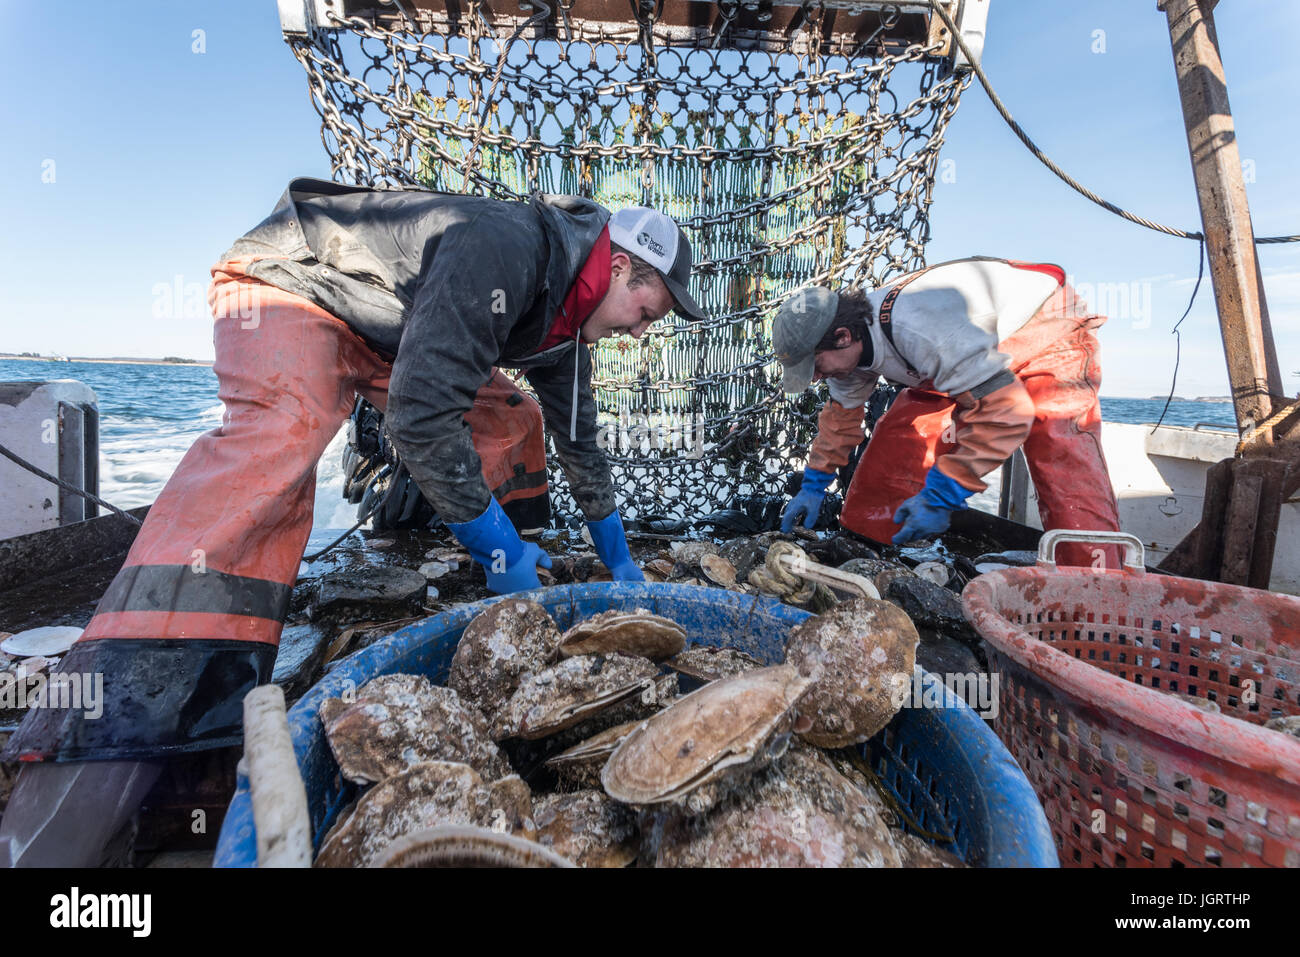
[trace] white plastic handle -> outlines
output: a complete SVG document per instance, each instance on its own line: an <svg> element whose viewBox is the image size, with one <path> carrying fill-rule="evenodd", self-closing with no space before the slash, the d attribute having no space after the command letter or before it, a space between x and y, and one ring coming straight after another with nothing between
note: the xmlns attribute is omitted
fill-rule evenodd
<svg viewBox="0 0 1300 957"><path fill-rule="evenodd" d="M1087 543L1103 543L1124 545L1125 551L1124 568L1139 574L1145 573L1145 551L1141 540L1131 534L1117 531L1056 529L1045 532L1039 541L1037 565L1052 568L1056 567L1055 553L1057 545L1064 542Z"/></svg>

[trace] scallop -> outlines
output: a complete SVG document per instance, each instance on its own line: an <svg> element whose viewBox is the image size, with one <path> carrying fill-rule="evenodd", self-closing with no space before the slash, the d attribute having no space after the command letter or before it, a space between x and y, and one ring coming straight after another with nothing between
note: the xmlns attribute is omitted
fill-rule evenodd
<svg viewBox="0 0 1300 957"><path fill-rule="evenodd" d="M913 578L918 577L912 570L902 565L892 565L877 573L872 580L882 597L887 594L892 583L900 578Z"/></svg>
<svg viewBox="0 0 1300 957"><path fill-rule="evenodd" d="M447 684L460 695L463 702L481 711L490 721L511 697L524 675L544 668L553 660L560 636L558 628L542 606L534 602L516 598L505 598L471 620L463 633L450 666Z"/></svg>
<svg viewBox="0 0 1300 957"><path fill-rule="evenodd" d="M903 868L966 868L968 865L951 851L930 843L918 836L907 832L895 831L891 835L899 853Z"/></svg>
<svg viewBox="0 0 1300 957"><path fill-rule="evenodd" d="M708 580L723 587L730 587L735 585L737 581L737 572L735 567L731 562L719 555L706 555L700 558L700 566L703 573Z"/></svg>
<svg viewBox="0 0 1300 957"><path fill-rule="evenodd" d="M656 660L674 655L685 647L686 633L684 628L670 619L653 614L645 609L638 608L630 612L614 610L597 615L574 625L560 638L559 651L562 658L576 655L617 653L643 657Z"/></svg>
<svg viewBox="0 0 1300 957"><path fill-rule="evenodd" d="M530 840L484 828L462 825L442 825L407 835L392 842L375 860L371 866L379 868L571 868L576 866L573 862Z"/></svg>
<svg viewBox="0 0 1300 957"><path fill-rule="evenodd" d="M485 719L477 711L462 704L454 689L433 685L424 676L392 675L376 678L362 687L353 703L331 698L321 705L320 714L330 747L345 779L361 784L376 783L426 761L452 761L469 765L488 781L510 775L510 767L491 739Z"/></svg>
<svg viewBox="0 0 1300 957"><path fill-rule="evenodd" d="M795 627L786 641L786 663L814 682L799 710L813 722L809 729L799 731L804 739L817 747L837 748L865 741L881 730L901 707L900 687L910 687L919 635L909 616L889 602L857 597Z"/></svg>
<svg viewBox="0 0 1300 957"><path fill-rule="evenodd" d="M788 742L797 703L813 682L789 665L778 665L715 681L678 700L669 708L647 719L620 744L605 766L600 777L606 793L619 802L640 806L684 802L697 811L708 808L731 783L748 778L755 770L782 754Z"/></svg>
<svg viewBox="0 0 1300 957"><path fill-rule="evenodd" d="M583 722L598 713L633 698L649 697L653 703L657 696L656 679L658 668L646 659L617 654L605 655L581 655L568 658L549 668L525 675L516 691L500 712L492 727L492 737L496 740L515 737L531 740L548 736Z"/></svg>
<svg viewBox="0 0 1300 957"><path fill-rule="evenodd" d="M546 795L535 801L533 809L533 819L536 829L532 836L538 844L584 867L620 868L632 864L639 854L640 842L635 815L625 807L616 803L599 790L584 790L571 793Z"/></svg>
<svg viewBox="0 0 1300 957"><path fill-rule="evenodd" d="M952 576L952 571L945 563L938 561L928 561L917 565L912 571L915 576L928 580L940 586L947 586Z"/></svg>
<svg viewBox="0 0 1300 957"><path fill-rule="evenodd" d="M628 734L640 724L643 718L617 724L583 740L546 760L545 764L565 783L582 787L600 787L600 772L609 757Z"/></svg>
<svg viewBox="0 0 1300 957"><path fill-rule="evenodd" d="M1292 715L1290 716L1276 717L1269 720L1263 725L1264 728L1300 738L1300 715Z"/></svg>
<svg viewBox="0 0 1300 957"><path fill-rule="evenodd" d="M761 662L744 652L737 649L702 645L689 648L664 662L668 667L689 677L702 681L710 681L732 676L763 667Z"/></svg>
<svg viewBox="0 0 1300 957"><path fill-rule="evenodd" d="M689 567L698 567L703 557L707 555L717 555L721 552L719 546L707 541L676 541L670 543L669 548L673 560L676 564Z"/></svg>
<svg viewBox="0 0 1300 957"><path fill-rule="evenodd" d="M888 829L867 797L815 750L803 747L793 748L778 761L763 771L748 788L738 789L707 814L694 818L680 812L668 814L655 830L650 845L656 867L898 867L902 861Z"/></svg>
<svg viewBox="0 0 1300 957"><path fill-rule="evenodd" d="M389 844L405 835L442 824L469 824L511 833L522 831L531 811L531 794L526 784L514 774L488 784L467 764L437 761L419 764L374 786L361 797L352 810L326 835L314 865L318 867L362 867L371 865Z"/></svg>
<svg viewBox="0 0 1300 957"><path fill-rule="evenodd" d="M643 570L645 573L655 575L661 581L666 581L672 578L674 573L675 563L666 559L659 558L647 562Z"/></svg>

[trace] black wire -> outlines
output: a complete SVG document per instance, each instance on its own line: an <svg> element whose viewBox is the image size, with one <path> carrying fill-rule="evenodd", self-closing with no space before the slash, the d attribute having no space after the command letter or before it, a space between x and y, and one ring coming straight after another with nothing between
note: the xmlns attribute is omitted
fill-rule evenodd
<svg viewBox="0 0 1300 957"><path fill-rule="evenodd" d="M0 454L6 457L21 467L67 491L87 499L138 526L142 526L144 522L100 498L50 474L22 458L4 446L0 444Z"/></svg>
<svg viewBox="0 0 1300 957"><path fill-rule="evenodd" d="M929 0L931 7L944 23L988 95L992 104L1015 134L1034 156L1066 184L1092 202L1129 221L1156 231L1180 238L1204 240L1203 233L1183 230L1140 217L1103 198L1074 179L1040 149L1012 116L993 88L979 61L971 52L955 23L945 9L935 0ZM1274 244L1300 241L1300 235L1255 238L1255 244Z"/></svg>
<svg viewBox="0 0 1300 957"><path fill-rule="evenodd" d="M1187 317L1194 303L1203 277L1205 244L1202 238L1198 248L1198 273L1195 285L1185 312L1175 325L1171 331L1176 337L1176 349L1175 366L1171 383L1170 392L1158 421L1152 429L1152 434L1160 427L1173 399L1176 388L1176 383L1180 360L1181 344L1181 335L1179 327Z"/></svg>
<svg viewBox="0 0 1300 957"><path fill-rule="evenodd" d="M303 555L303 561L310 563L315 561L334 549L372 517L384 503L385 499L380 499L349 529L320 551L311 555Z"/></svg>

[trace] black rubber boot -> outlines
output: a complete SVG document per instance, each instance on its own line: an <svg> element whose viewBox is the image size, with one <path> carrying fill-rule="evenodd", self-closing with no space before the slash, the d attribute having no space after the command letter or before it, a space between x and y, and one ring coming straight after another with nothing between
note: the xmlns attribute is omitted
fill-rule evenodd
<svg viewBox="0 0 1300 957"><path fill-rule="evenodd" d="M0 824L0 867L100 867L110 842L133 816L162 771L162 762L107 761L95 762L26 764L21 771Z"/></svg>

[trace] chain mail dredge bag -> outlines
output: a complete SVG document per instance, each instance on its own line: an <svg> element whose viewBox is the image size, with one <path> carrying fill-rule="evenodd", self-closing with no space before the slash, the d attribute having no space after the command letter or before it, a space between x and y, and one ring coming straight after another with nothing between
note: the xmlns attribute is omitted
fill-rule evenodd
<svg viewBox="0 0 1300 957"><path fill-rule="evenodd" d="M522 200L535 191L583 195L610 209L645 205L665 212L685 228L696 255L694 295L711 319L694 324L666 319L637 341L613 340L594 347L596 402L609 440L607 449L625 516L695 517L732 505L738 497L781 495L788 473L800 469L821 402L815 394L786 399L771 348L771 318L785 297L805 283L879 285L889 277L922 268L940 147L967 78L947 71L945 44L936 32L898 39L908 17L889 7L860 14L808 4L756 12L723 3L706 27L673 22L671 2L656 13L642 5L623 23L582 19L571 2L560 2L556 12L539 19L468 3L455 16L407 2L381 20L331 14L322 29L286 37L306 76L336 180L375 186L414 186ZM577 516L565 478L557 469L551 475L554 508L564 516Z"/></svg>

